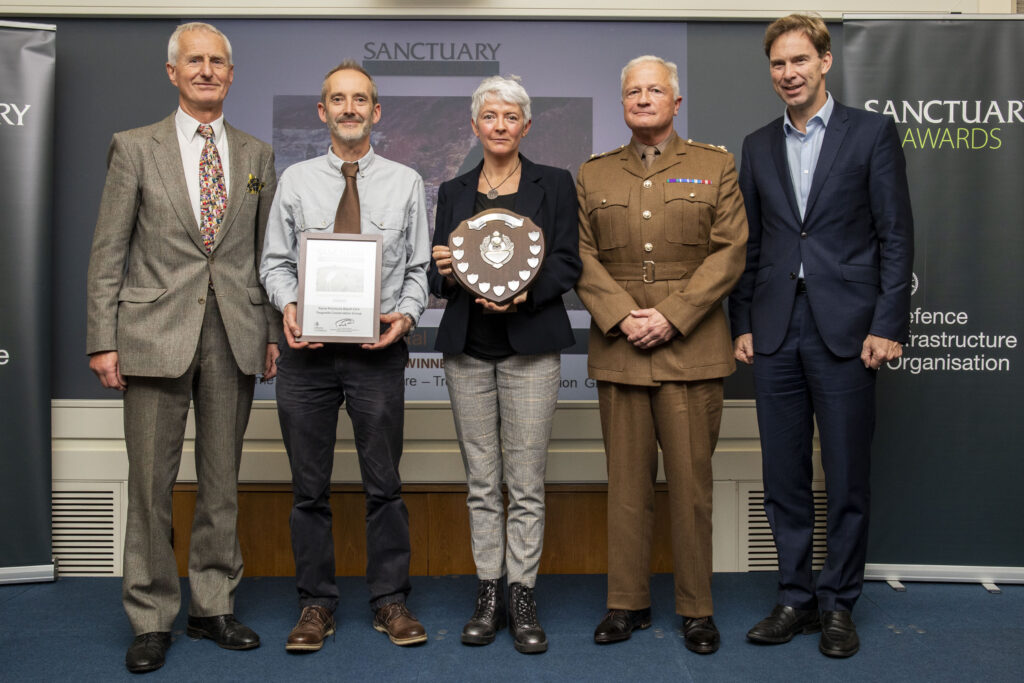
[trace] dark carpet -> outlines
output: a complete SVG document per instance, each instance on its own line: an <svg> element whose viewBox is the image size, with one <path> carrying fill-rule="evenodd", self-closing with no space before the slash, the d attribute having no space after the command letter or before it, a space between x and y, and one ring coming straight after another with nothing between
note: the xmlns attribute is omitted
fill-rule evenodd
<svg viewBox="0 0 1024 683"><path fill-rule="evenodd" d="M223 650L210 641L193 641L184 634L185 611L179 617L165 667L144 677L153 681L317 681L321 680L406 681L1019 681L1024 678L1024 586L1003 586L1003 594L990 594L976 584L908 584L906 593L895 592L883 583L869 583L854 613L862 644L860 653L847 660L832 660L819 654L817 635L799 636L784 646L756 646L745 641L745 632L772 608L774 573L715 574L716 621L722 633L722 648L716 655L700 656L685 650L680 633L680 619L673 614L671 576L653 576L654 625L623 643L601 646L594 644L591 633L603 614L605 576L541 575L536 590L541 621L549 636L550 648L546 654L527 656L514 651L507 628L490 647L466 647L458 640L462 626L473 610L475 577L414 577L410 606L429 631L429 643L415 648L398 648L372 629L364 582L358 578L339 578L342 596L337 614L338 632L318 654L288 655L282 645L299 612L291 578L245 578L237 594L236 615L261 635L262 646L246 653ZM127 672L122 661L133 636L120 606L120 580L101 578L66 578L54 583L0 586L0 681L100 681L138 679Z"/></svg>

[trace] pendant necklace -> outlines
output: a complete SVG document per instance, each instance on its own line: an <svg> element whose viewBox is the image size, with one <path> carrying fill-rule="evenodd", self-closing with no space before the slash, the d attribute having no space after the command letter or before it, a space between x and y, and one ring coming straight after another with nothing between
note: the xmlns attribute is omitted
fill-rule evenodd
<svg viewBox="0 0 1024 683"><path fill-rule="evenodd" d="M482 173L490 189L486 194L488 199L493 200L499 196L498 190L519 168L521 161L517 159L517 164L507 176L496 186L492 185L485 171L482 168Z"/></svg>

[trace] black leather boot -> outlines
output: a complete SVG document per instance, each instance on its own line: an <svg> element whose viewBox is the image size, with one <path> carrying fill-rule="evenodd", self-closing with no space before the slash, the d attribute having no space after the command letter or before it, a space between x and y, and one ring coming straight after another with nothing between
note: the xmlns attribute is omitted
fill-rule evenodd
<svg viewBox="0 0 1024 683"><path fill-rule="evenodd" d="M479 580L478 585L475 611L469 621L464 627L461 639L464 644L475 645L485 645L494 641L497 631L504 627L506 612L500 578L491 580Z"/></svg>
<svg viewBox="0 0 1024 683"><path fill-rule="evenodd" d="M510 596L509 623L514 639L514 648L521 653L541 653L546 651L548 646L546 635L538 620L535 601L532 588L519 583L511 583L510 588Z"/></svg>

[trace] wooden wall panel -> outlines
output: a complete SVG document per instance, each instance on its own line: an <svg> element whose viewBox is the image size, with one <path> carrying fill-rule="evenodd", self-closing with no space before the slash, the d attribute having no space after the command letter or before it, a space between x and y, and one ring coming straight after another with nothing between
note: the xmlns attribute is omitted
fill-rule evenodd
<svg viewBox="0 0 1024 683"><path fill-rule="evenodd" d="M556 484L547 486L545 542L540 569L541 573L603 573L607 571L606 516L606 486L590 484ZM410 516L411 574L418 575L473 574L475 570L472 558L464 485L407 485L402 493ZM245 561L245 576L293 576L294 566L290 542L289 517L293 500L287 484L244 484L239 487L239 538ZM364 496L358 485L333 485L331 499L337 575L360 576L365 572L366 553ZM187 557L196 491L196 484L177 484L173 499L173 538L179 575L187 576ZM656 521L652 559L652 572L670 572L672 568L667 495L663 484L656 491Z"/></svg>

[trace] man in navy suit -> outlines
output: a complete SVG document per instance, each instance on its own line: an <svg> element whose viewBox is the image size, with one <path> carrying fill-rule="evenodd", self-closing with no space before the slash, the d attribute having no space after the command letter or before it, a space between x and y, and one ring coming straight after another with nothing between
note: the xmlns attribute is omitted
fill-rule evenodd
<svg viewBox="0 0 1024 683"><path fill-rule="evenodd" d="M870 448L874 428L876 371L885 363L900 356L908 335L913 229L904 158L894 122L885 116L843 106L826 91L825 78L832 65L829 30L818 16L789 15L768 26L764 42L774 88L787 107L784 116L749 135L744 141L740 179L749 225L747 264L729 305L736 360L753 365L761 442L766 512L773 531L779 558L779 588L776 608L747 634L750 641L769 644L787 643L795 634L821 632L820 651L831 657L855 655L860 645L850 613L862 589L868 532ZM812 494L812 440L816 416L828 499L827 559L815 583L811 568L814 510Z"/></svg>

